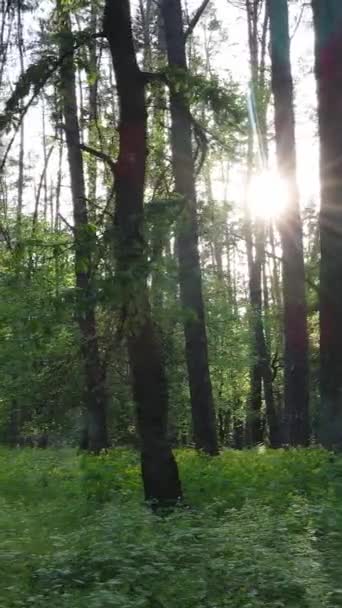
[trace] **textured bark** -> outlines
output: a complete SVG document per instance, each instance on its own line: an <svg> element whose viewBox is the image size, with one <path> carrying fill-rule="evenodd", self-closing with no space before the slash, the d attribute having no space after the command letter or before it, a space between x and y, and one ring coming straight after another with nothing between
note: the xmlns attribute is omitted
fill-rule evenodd
<svg viewBox="0 0 342 608"><path fill-rule="evenodd" d="M194 438L196 447L210 454L216 454L218 450L215 415L208 361L208 352L198 242L198 228L191 126L190 108L184 90L171 86L170 96L171 116L171 141L173 165L176 192L184 198L184 211L177 238L177 247L179 266L179 276L181 300L184 313L184 326L186 349L186 357L190 389ZM163 0L161 4L164 23L169 66L175 74L183 75L187 73L187 67L181 5L180 0Z"/></svg>
<svg viewBox="0 0 342 608"><path fill-rule="evenodd" d="M85 388L85 402L87 414L87 446L89 450L96 453L107 447L105 376L101 361L98 342L92 280L92 248L91 235L89 229L85 189L83 160L80 148L80 131L77 113L76 80L73 52L73 44L70 34L71 30L69 13L63 11L59 4L60 29L66 35L61 38L60 47L61 56L65 56L60 72L62 104L70 174L73 206L74 222L75 265L77 298L77 318L79 327L84 368Z"/></svg>
<svg viewBox="0 0 342 608"><path fill-rule="evenodd" d="M320 223L321 263L320 272L320 341L321 371L320 377L321 395L320 438L326 447L342 448L342 319L341 311L342 291L342 181L342 58L342 3L338 0L312 0L316 43L315 47L319 121L320 151L321 202Z"/></svg>
<svg viewBox="0 0 342 608"><path fill-rule="evenodd" d="M303 244L296 170L295 120L294 115L293 84L291 69L289 29L287 0L268 0L271 34L272 86L274 99L276 144L279 172L286 181L288 189L288 202L287 209L279 222L283 253L284 336L285 346L284 358L285 370L285 411L287 440L292 445L308 445L310 437L309 411L307 311L306 304Z"/></svg>
<svg viewBox="0 0 342 608"><path fill-rule="evenodd" d="M166 377L157 332L152 321L147 284L147 261L143 234L144 210L144 190L147 149L147 121L144 78L137 64L132 33L129 0L107 0L104 15L104 30L110 47L116 79L120 110L119 138L120 142L115 181L116 208L115 215L115 246L117 281L120 292L128 344L128 349L141 445L142 474L146 499L161 505L173 504L182 496L177 466L167 438L168 397Z"/></svg>

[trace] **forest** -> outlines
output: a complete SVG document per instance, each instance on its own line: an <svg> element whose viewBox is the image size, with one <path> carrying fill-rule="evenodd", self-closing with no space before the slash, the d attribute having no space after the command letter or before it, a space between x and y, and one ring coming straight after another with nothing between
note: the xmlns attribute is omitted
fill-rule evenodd
<svg viewBox="0 0 342 608"><path fill-rule="evenodd" d="M342 0L0 0L0 608L216 608L337 608L342 605L342 147Z"/></svg>

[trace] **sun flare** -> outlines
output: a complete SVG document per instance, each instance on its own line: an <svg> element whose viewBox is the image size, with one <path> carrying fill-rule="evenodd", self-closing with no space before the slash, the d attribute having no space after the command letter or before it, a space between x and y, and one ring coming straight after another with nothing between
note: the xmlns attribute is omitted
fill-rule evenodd
<svg viewBox="0 0 342 608"><path fill-rule="evenodd" d="M287 205L288 193L287 183L275 173L270 171L263 171L265 172L253 175L249 185L247 198L250 211L254 218L268 220L274 218L278 218L284 211Z"/></svg>

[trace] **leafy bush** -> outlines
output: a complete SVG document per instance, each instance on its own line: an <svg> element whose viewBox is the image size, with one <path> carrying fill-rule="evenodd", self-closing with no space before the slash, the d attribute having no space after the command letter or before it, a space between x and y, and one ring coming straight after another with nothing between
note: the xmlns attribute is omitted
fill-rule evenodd
<svg viewBox="0 0 342 608"><path fill-rule="evenodd" d="M319 450L237 453L230 451L213 460L190 451L181 451L177 454L188 506L180 508L167 517L154 516L143 504L137 455L127 450L117 450L97 458L86 456L78 457L70 451L4 451L0 451L0 546L1 608L41 607L58 608L137 608L241 608L330 608L342 605L340 556L342 545L342 460L332 462L329 454Z"/></svg>

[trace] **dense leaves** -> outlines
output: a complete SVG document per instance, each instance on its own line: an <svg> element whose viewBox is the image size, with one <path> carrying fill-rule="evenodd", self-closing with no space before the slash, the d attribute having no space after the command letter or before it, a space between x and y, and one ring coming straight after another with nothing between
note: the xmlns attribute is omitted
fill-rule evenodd
<svg viewBox="0 0 342 608"><path fill-rule="evenodd" d="M342 516L340 500L342 466L339 458L332 463L329 454L318 450L274 452L226 453L213 460L185 451L177 453L188 505L165 518L157 518L139 504L142 497L137 463L134 453L118 450L97 459L90 457L77 458L71 451L55 452L24 451L10 454L3 450L0 456L1 515L0 520L1 547L0 562L2 589L0 605L9 608L33 605L72 608L88 605L92 608L118 606L171 607L182 606L245 608L277 607L318 608L338 606L340 594L339 559Z"/></svg>

